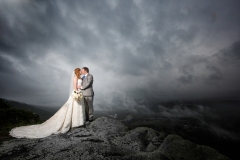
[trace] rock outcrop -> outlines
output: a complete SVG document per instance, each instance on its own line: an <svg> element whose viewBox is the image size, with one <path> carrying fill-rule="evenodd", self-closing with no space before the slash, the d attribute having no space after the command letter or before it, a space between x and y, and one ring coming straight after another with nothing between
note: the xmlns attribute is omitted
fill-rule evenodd
<svg viewBox="0 0 240 160"><path fill-rule="evenodd" d="M170 135L166 136L150 128L144 127L140 127L130 130L120 122L116 120L104 117L102 117L97 119L85 127L75 128L71 130L66 134L52 135L48 137L40 139L15 139L3 142L0 146L0 159L72 159L70 160L79 159L88 160L111 159L133 159L144 160L148 159L157 160L201 160L205 159L210 160L229 160L229 159L212 148L205 146L199 145L184 139L177 135Z"/></svg>

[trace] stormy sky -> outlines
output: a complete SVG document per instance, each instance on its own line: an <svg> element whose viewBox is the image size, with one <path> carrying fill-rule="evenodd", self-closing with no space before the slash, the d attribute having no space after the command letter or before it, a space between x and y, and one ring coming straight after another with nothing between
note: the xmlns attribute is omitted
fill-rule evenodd
<svg viewBox="0 0 240 160"><path fill-rule="evenodd" d="M68 98L69 87L72 71L77 67L87 66L94 77L94 86L95 96L94 103L97 110L106 109L110 107L129 108L139 104L170 100L217 98L239 98L240 92L240 12L239 8L240 4L239 0L200 0L151 0L147 1L141 0L73 0L69 1L63 0L0 0L0 97L32 104L48 106L61 106Z"/></svg>

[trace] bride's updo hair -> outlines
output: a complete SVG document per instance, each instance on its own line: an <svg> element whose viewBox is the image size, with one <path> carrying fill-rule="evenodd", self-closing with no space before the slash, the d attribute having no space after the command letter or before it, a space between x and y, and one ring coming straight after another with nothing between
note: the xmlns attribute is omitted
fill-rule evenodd
<svg viewBox="0 0 240 160"><path fill-rule="evenodd" d="M80 76L80 71L81 69L80 68L76 68L74 71L74 72L78 79L82 78Z"/></svg>

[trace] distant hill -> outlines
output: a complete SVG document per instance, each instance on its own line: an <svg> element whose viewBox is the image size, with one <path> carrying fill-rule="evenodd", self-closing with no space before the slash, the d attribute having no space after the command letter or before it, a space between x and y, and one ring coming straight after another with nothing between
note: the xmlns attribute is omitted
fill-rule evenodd
<svg viewBox="0 0 240 160"><path fill-rule="evenodd" d="M53 108L41 106L33 105L20 102L11 100L3 99L5 98L0 98L0 101L2 101L2 100L6 102L10 107L18 109L21 109L35 113L39 115L41 120L46 120L52 116L58 109L57 108Z"/></svg>
<svg viewBox="0 0 240 160"><path fill-rule="evenodd" d="M12 128L20 126L29 125L34 124L41 123L40 117L38 114L22 109L17 108L13 108L9 102L3 99L0 99L0 140L4 139L9 137L9 132Z"/></svg>

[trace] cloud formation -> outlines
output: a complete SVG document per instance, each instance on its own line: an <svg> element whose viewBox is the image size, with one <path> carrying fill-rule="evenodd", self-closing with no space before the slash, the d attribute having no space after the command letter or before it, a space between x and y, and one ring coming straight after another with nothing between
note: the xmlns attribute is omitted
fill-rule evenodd
<svg viewBox="0 0 240 160"><path fill-rule="evenodd" d="M1 0L0 5L0 88L0 97L21 101L28 103L51 106L61 106L67 99L71 73L74 68L86 66L90 68L90 72L94 75L95 104L100 109L117 103L116 107L135 104L128 104L126 99L132 99L139 105L144 101L149 103L163 100L180 99L194 99L214 97L235 97L240 95L240 75L239 71L240 59L240 29L239 6L240 2L236 0L232 1L197 1L185 0L181 1L153 0L147 2L142 0L126 1L111 0L91 1L59 1Z"/></svg>

